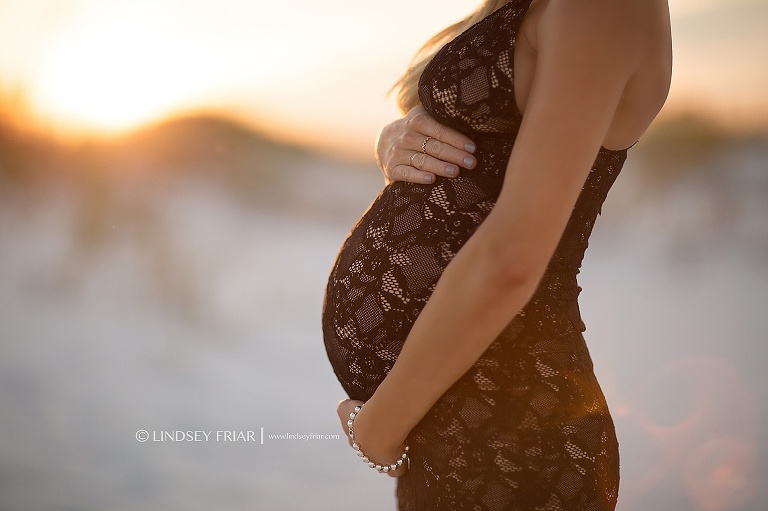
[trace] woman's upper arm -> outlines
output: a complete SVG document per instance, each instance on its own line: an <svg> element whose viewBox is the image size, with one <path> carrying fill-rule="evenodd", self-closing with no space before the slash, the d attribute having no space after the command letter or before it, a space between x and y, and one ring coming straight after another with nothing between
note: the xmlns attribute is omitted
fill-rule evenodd
<svg viewBox="0 0 768 511"><path fill-rule="evenodd" d="M537 28L537 64L521 127L509 160L502 190L496 206L484 223L493 244L493 251L501 256L507 270L527 276L543 273L555 249L608 130L627 82L634 69L638 44L636 35L625 31L626 13L612 0L550 0Z"/></svg>

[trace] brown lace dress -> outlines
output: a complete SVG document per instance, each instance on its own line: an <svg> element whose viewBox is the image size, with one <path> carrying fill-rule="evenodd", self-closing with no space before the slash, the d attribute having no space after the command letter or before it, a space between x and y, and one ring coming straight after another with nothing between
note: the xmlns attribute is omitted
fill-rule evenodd
<svg viewBox="0 0 768 511"><path fill-rule="evenodd" d="M613 510L616 504L619 478L618 446L612 421L582 334L586 329L579 312L577 276L593 225L626 157L626 151L600 150L554 255L535 294L475 364L439 400L410 434L411 469L396 481L399 511L457 510L496 511ZM513 52L516 30L531 0L513 0L454 39L438 52L420 78L420 101L434 118L469 135L477 144L478 166L454 179L440 178L431 186L396 181L384 188L355 226L339 251L326 288L322 322L325 347L335 373L349 397L368 401L395 362L411 328L434 289L443 270L492 209L500 193L506 164L521 121L513 95Z"/></svg>

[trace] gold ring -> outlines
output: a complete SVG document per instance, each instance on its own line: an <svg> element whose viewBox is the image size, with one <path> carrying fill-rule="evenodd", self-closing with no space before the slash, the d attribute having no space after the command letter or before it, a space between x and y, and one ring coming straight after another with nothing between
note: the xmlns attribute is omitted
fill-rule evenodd
<svg viewBox="0 0 768 511"><path fill-rule="evenodd" d="M410 156L409 160L409 164L410 166L415 168L414 161L415 156L416 156L420 153L415 152Z"/></svg>
<svg viewBox="0 0 768 511"><path fill-rule="evenodd" d="M422 153L427 154L427 142L433 138L431 136L427 136L424 140L422 144Z"/></svg>

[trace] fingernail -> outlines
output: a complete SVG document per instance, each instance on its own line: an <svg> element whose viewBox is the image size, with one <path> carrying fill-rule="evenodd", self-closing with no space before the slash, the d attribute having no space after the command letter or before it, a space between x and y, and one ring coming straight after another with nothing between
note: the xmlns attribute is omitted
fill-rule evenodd
<svg viewBox="0 0 768 511"><path fill-rule="evenodd" d="M465 145L465 149L467 152L474 153L476 149L476 145L473 143L468 143Z"/></svg>
<svg viewBox="0 0 768 511"><path fill-rule="evenodd" d="M475 158L473 157L466 157L464 160L465 166L468 168L472 166L475 162Z"/></svg>
<svg viewBox="0 0 768 511"><path fill-rule="evenodd" d="M446 168L446 173L450 176L454 176L458 168L452 165Z"/></svg>
<svg viewBox="0 0 768 511"><path fill-rule="evenodd" d="M426 183L432 183L433 179L433 176L431 175L426 175L425 178L424 177Z"/></svg>

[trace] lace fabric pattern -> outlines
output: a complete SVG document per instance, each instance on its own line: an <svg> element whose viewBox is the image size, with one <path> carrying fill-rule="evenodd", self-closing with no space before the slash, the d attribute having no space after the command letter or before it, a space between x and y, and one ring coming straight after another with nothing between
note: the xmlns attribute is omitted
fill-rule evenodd
<svg viewBox="0 0 768 511"><path fill-rule="evenodd" d="M409 436L412 469L397 480L397 506L400 511L454 510L601 511L614 509L618 492L619 468L618 447L613 424L582 334L586 329L579 311L577 278L592 229L604 201L626 158L626 151L600 149L557 248L534 295L474 365L437 402ZM367 401L393 366L414 322L429 298L446 266L491 211L500 193L504 171L522 118L514 101L513 53L516 30L531 0L513 0L447 44L435 56L420 79L420 99L426 110L437 120L469 135L477 144L478 166L454 179L440 178L432 185L396 182L386 185L352 229L334 263L325 292L322 323L325 348L334 373L350 398Z"/></svg>

